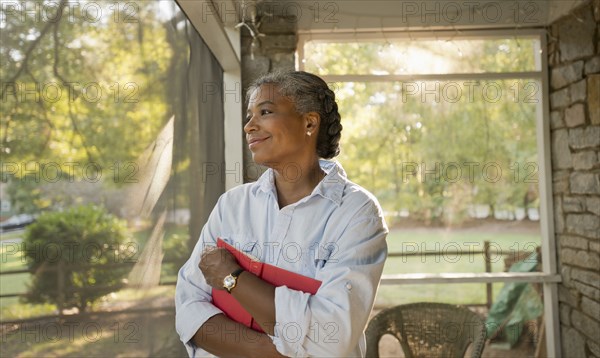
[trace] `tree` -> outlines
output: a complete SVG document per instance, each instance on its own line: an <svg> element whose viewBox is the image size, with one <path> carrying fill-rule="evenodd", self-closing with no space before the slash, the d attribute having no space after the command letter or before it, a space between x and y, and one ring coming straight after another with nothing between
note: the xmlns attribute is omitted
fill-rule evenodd
<svg viewBox="0 0 600 358"><path fill-rule="evenodd" d="M122 287L125 283L124 279L130 268L121 266L111 267L106 265L123 263L133 259L135 244L131 240L124 223L101 208L93 206L78 206L62 212L50 212L40 215L36 222L26 229L23 246L29 269L34 272L26 299L33 303L54 303L60 308L76 307L83 311L99 298Z"/></svg>
<svg viewBox="0 0 600 358"><path fill-rule="evenodd" d="M169 198L180 207L189 206L189 165L190 109L184 97L188 81L190 34L194 31L183 13L179 11L175 2L131 1L127 3L84 1L41 2L28 0L16 2L1 9L3 18L0 47L1 106L0 119L0 167L12 176L8 189L18 195L13 198L19 211L61 210L73 203L101 203L109 209L115 208L106 197L138 180L139 158L171 116L175 115L175 145L173 179L169 185ZM37 179L28 178L26 168L34 168ZM47 172L46 168L58 168L59 173Z"/></svg>
<svg viewBox="0 0 600 358"><path fill-rule="evenodd" d="M166 40L166 28L156 18L159 10L156 2L141 1L124 4L118 3L83 1L73 6L72 2L61 0L55 7L36 1L19 2L17 6L22 9L37 9L37 11L7 12L8 8L2 7L5 23L1 33L0 58L3 65L0 69L2 110L0 117L2 163L77 163L80 168L91 162L105 173L118 164L134 161L171 116L167 112L166 94L167 68L173 53ZM101 18L97 19L81 9L101 7ZM81 170L73 172L74 178L82 178ZM117 176L116 181L120 183L124 179Z"/></svg>

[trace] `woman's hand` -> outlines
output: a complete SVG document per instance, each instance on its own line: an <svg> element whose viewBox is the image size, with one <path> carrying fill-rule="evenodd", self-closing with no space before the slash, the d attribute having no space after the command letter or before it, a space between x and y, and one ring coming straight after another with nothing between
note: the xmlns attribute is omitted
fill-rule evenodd
<svg viewBox="0 0 600 358"><path fill-rule="evenodd" d="M233 255L225 248L218 248L213 246L209 246L203 251L199 265L199 267L202 272L207 283L212 287L216 289L223 289L223 280L225 277L241 267L237 262Z"/></svg>

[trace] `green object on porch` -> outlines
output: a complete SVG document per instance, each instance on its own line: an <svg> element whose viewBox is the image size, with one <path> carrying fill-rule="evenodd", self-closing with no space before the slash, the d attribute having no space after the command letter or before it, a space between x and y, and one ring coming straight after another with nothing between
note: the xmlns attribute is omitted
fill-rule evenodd
<svg viewBox="0 0 600 358"><path fill-rule="evenodd" d="M504 285L491 308L486 321L487 334L488 338L494 338L500 333L504 332L504 339L511 348L517 343L524 327L525 322L538 318L543 313L543 304L538 294L530 283L522 282L512 282ZM539 262L538 252L534 252L524 260L517 262L510 267L509 272L530 272L534 271Z"/></svg>

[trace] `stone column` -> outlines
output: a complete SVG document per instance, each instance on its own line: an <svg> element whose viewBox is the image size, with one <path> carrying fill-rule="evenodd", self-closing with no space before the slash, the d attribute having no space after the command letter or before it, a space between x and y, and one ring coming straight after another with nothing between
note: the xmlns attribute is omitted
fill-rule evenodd
<svg viewBox="0 0 600 358"><path fill-rule="evenodd" d="M555 225L558 259L563 281L558 287L563 357L600 357L600 157L600 0L589 1L570 14L556 21L548 28L550 79L551 131L552 141L551 145Z"/></svg>

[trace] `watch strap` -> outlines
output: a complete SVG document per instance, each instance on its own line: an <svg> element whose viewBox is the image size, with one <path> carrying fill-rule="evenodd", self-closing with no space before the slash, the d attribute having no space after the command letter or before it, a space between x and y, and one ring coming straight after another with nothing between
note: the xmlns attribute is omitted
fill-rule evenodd
<svg viewBox="0 0 600 358"><path fill-rule="evenodd" d="M240 268L236 270L230 275L236 278L244 271L245 271L244 268Z"/></svg>
<svg viewBox="0 0 600 358"><path fill-rule="evenodd" d="M230 292L231 294L232 289L236 287L237 285L237 279L240 274L244 271L246 271L242 268L239 268L230 274L229 276L233 277L235 280L235 284L231 287L230 288L226 287L225 288L229 294Z"/></svg>

